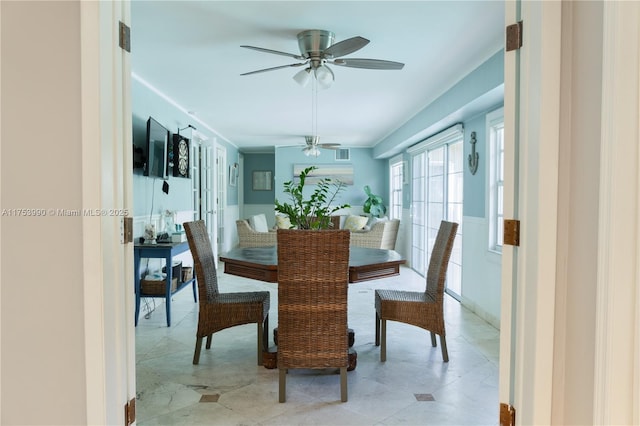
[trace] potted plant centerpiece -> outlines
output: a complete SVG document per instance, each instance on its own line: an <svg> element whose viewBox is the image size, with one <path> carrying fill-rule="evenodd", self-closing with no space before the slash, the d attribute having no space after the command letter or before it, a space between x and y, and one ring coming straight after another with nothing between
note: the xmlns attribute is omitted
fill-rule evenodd
<svg viewBox="0 0 640 426"><path fill-rule="evenodd" d="M291 203L280 203L276 198L275 203L275 208L276 212L286 215L290 220L292 227L299 229L309 229L313 230L324 229L328 229L332 226L331 217L333 213L344 208L349 208L350 204L345 204L337 206L331 206L337 195L344 190L345 184L338 180L334 180L330 178L322 178L318 183L308 199L305 199L303 193L305 186L306 179L311 172L318 168L315 166L311 166L304 169L300 174L298 184L293 181L288 181L284 183L284 192L288 194L290 199Z"/></svg>

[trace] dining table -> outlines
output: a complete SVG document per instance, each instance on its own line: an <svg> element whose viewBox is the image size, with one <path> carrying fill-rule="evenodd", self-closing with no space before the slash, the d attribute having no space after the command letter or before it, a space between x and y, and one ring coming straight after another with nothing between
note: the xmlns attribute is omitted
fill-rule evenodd
<svg viewBox="0 0 640 426"><path fill-rule="evenodd" d="M268 246L266 247L237 247L219 256L220 261L224 263L224 273L267 282L277 282L277 246ZM399 275L400 271L400 265L405 264L406 260L397 252L393 250L359 247L353 245L350 249L349 264L349 283L355 283L392 276Z"/></svg>

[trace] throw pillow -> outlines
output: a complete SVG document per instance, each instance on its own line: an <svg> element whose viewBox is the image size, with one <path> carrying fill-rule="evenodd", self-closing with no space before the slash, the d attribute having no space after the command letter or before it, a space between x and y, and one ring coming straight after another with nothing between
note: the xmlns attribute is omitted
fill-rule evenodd
<svg viewBox="0 0 640 426"><path fill-rule="evenodd" d="M281 229L289 229L293 226L292 225L288 216L280 215L276 215L275 220L276 218L276 228Z"/></svg>
<svg viewBox="0 0 640 426"><path fill-rule="evenodd" d="M260 214L252 216L249 219L249 223L252 228L257 232L268 232L268 227L266 217L264 214Z"/></svg>
<svg viewBox="0 0 640 426"><path fill-rule="evenodd" d="M378 222L384 222L389 220L387 216L380 218L372 216L373 217L370 217L368 222L368 226L372 227Z"/></svg>
<svg viewBox="0 0 640 426"><path fill-rule="evenodd" d="M368 218L364 216L349 215L345 221L344 225L344 229L352 231L360 230L364 228L367 223Z"/></svg>

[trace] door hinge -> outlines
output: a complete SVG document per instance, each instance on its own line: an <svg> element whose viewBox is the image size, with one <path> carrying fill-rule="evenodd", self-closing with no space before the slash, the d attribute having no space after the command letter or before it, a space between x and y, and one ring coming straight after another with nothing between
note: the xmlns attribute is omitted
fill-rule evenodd
<svg viewBox="0 0 640 426"><path fill-rule="evenodd" d="M523 41L523 33L522 35L523 27L523 21L520 21L515 24L510 25L506 27L506 39L505 48L507 52L519 49L522 45Z"/></svg>
<svg viewBox="0 0 640 426"><path fill-rule="evenodd" d="M119 46L124 50L130 53L131 52L130 37L130 27L120 21L119 24Z"/></svg>
<svg viewBox="0 0 640 426"><path fill-rule="evenodd" d="M123 217L121 224L121 244L133 243L133 217Z"/></svg>
<svg viewBox="0 0 640 426"><path fill-rule="evenodd" d="M135 398L132 398L129 402L125 403L124 409L125 415L125 425L128 426L134 423L136 419L135 412Z"/></svg>
<svg viewBox="0 0 640 426"><path fill-rule="evenodd" d="M501 403L500 406L500 426L515 426L515 408L509 404Z"/></svg>
<svg viewBox="0 0 640 426"><path fill-rule="evenodd" d="M505 219L503 227L503 244L506 245L519 246L520 240L520 221L512 219Z"/></svg>

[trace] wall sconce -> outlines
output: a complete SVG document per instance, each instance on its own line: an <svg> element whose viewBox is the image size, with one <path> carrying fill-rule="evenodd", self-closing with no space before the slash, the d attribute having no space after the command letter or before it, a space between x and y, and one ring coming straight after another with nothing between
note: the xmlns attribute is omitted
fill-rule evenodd
<svg viewBox="0 0 640 426"><path fill-rule="evenodd" d="M475 147L477 141L476 138L476 131L472 131L470 137L470 141L472 148L471 153L468 157L469 168L472 175L475 175L477 171L479 160L479 155Z"/></svg>

